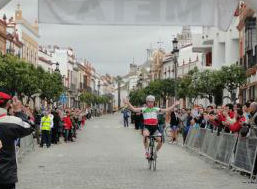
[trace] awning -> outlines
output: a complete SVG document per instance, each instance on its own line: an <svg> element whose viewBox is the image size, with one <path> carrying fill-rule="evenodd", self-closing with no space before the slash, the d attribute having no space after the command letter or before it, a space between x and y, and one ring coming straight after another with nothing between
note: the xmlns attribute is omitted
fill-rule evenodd
<svg viewBox="0 0 257 189"><path fill-rule="evenodd" d="M196 26L215 26L223 30L227 30L240 0L38 0L39 12L39 23L58 24L97 25L169 25L176 25L181 26L185 25ZM257 0L244 0L256 11L257 11ZM9 0L0 0L0 8L2 8Z"/></svg>

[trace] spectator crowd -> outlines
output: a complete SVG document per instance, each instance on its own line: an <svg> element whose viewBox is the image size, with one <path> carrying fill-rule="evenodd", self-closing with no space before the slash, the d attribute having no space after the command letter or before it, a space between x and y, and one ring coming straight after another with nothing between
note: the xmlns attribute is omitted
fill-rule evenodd
<svg viewBox="0 0 257 189"><path fill-rule="evenodd" d="M27 105L22 105L21 101L17 97L13 97L9 106L7 110L8 115L18 117L24 121L30 124L34 129L33 135L40 147L46 146L49 147L53 144L58 144L62 137L64 142L74 142L77 137L77 130L81 130L85 125L87 119L91 119L91 109L89 108L84 109L74 108L60 108L50 107L39 110L33 109ZM19 141L17 144L19 145Z"/></svg>
<svg viewBox="0 0 257 189"><path fill-rule="evenodd" d="M181 108L183 109L176 108L171 112L166 115L160 114L158 115L159 127L160 132L164 134L165 127L170 127L170 130L169 130L171 138L170 143L177 143L178 138L178 134L181 133L183 137L183 142L185 142L188 133L191 128L202 128L209 129L213 132L217 132L219 136L221 132L228 133L239 134L244 137L250 135L251 131L256 130L257 120L257 102L247 102L244 104L228 104L221 106L211 105L205 108L199 105L195 105L193 108L189 109ZM142 113L131 113L131 123L135 123L135 128L136 130L144 128L143 123L143 117Z"/></svg>
<svg viewBox="0 0 257 189"><path fill-rule="evenodd" d="M32 108L28 105L23 105L21 101L16 96L12 97L8 94L0 92L0 168L1 172L6 174L0 174L0 189L15 189L16 182L18 181L17 174L17 167L16 158L17 148L19 148L21 143L21 138L32 134L41 148L45 147L50 148L52 144L56 144L61 143L62 139L66 143L75 141L77 137L77 131L82 129L86 125L86 120L91 119L92 112L91 108L82 109L76 108L66 108L62 107L60 108L51 106L43 107L43 105L40 111Z"/></svg>

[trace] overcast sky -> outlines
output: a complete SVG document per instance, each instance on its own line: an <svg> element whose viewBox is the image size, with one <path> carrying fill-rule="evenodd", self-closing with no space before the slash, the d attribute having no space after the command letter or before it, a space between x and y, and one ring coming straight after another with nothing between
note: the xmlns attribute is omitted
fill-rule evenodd
<svg viewBox="0 0 257 189"><path fill-rule="evenodd" d="M181 31L181 27L146 26L76 26L41 24L39 25L40 32L40 45L58 45L62 47L71 47L75 50L78 57L86 59L93 63L94 67L102 74L107 73L115 75L124 75L128 72L129 64L133 62L133 56L136 64L142 64L146 59L146 49L151 47L155 48L161 46L156 42L162 42L161 47L166 49L166 51L170 51L172 38L177 33ZM32 22L37 19L38 7L37 0L12 0L9 4L0 11L1 18L4 13L6 13L8 18L13 15L16 8L19 1L23 11L23 15L28 21ZM195 27L191 29L195 33L200 33L200 28Z"/></svg>

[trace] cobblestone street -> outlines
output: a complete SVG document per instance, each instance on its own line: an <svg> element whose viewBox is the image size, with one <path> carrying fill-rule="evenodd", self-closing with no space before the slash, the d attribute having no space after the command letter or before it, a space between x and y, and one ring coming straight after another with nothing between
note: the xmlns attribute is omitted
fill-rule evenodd
<svg viewBox="0 0 257 189"><path fill-rule="evenodd" d="M18 189L155 189L217 189L250 189L257 188L252 184L247 184L248 179L225 169L218 168L219 166L207 162L203 159L196 155L191 154L181 147L167 144L164 145L162 150L159 154L156 173L147 169L147 163L144 157L144 151L140 134L132 128L123 128L120 117L118 114L111 116L105 116L90 121L86 123L87 127L81 132L79 132L77 142L57 145L49 149L36 149L36 151L29 154L24 158L18 169L19 177Z"/></svg>

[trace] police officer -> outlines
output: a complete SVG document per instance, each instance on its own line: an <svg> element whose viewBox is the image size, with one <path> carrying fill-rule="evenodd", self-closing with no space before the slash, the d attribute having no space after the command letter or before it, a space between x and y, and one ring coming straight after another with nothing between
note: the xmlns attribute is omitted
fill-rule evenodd
<svg viewBox="0 0 257 189"><path fill-rule="evenodd" d="M51 129L53 126L53 120L50 115L50 112L45 110L44 115L41 119L40 127L41 129L41 142L40 147L44 147L43 146L45 142L48 149L51 145Z"/></svg>
<svg viewBox="0 0 257 189"><path fill-rule="evenodd" d="M0 140L2 144L2 147L0 147L0 188L3 189L15 189L15 184L18 180L17 175L17 165L16 160L15 141L16 139L24 137L31 134L33 130L28 123L17 117L7 115L7 109L8 109L10 105L9 100L12 98L8 94L0 92Z"/></svg>

